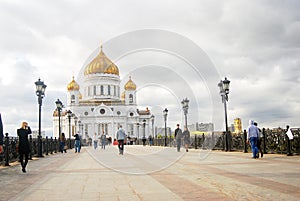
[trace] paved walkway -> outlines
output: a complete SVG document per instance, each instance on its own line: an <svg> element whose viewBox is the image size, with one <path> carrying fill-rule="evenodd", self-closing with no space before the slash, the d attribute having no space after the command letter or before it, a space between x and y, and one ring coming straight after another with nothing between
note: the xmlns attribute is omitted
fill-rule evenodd
<svg viewBox="0 0 300 201"><path fill-rule="evenodd" d="M77 154L70 150L65 154L60 153L29 161L27 173L22 172L19 164L4 168L0 167L0 200L55 201L62 200L111 201L157 201L222 200L287 200L292 201L300 200L300 156L288 157L284 155L266 155L260 159L251 159L251 153L229 152L215 152L196 150L191 150L187 153L183 150L177 153L175 148L133 146L125 146L125 155L119 155L116 147L111 146L104 150L99 149L95 150L91 147L84 147L81 153Z"/></svg>

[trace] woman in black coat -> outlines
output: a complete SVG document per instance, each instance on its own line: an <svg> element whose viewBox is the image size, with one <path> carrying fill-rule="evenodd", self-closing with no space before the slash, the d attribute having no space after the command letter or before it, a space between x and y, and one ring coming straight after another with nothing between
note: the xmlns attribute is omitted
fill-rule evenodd
<svg viewBox="0 0 300 201"><path fill-rule="evenodd" d="M19 138L19 150L20 160L22 168L22 170L25 174L26 170L26 167L28 162L30 150L30 146L28 138L28 135L31 134L31 130L27 122L22 122L21 127L20 129L17 129L17 133ZM25 155L25 162L23 159Z"/></svg>

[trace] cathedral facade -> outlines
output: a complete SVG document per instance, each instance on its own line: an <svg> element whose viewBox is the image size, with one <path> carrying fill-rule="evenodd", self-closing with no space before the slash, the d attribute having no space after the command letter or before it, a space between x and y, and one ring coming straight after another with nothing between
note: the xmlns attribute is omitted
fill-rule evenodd
<svg viewBox="0 0 300 201"><path fill-rule="evenodd" d="M67 138L76 133L80 133L83 139L87 139L95 135L100 136L103 132L113 139L116 137L117 128L121 125L125 129L127 136L132 137L141 138L145 136L153 135L151 125L153 126L154 117L148 109L143 110L139 110L137 105L136 92L137 87L130 76L125 86L120 86L121 80L119 74L119 68L103 53L102 46L99 54L87 65L83 67L85 69L80 72L83 72L83 82L79 85L73 77L72 81L67 85L67 102L66 107L60 114L60 118L59 118L57 108L53 114L53 137L59 138L59 119L60 119L61 132L64 132ZM73 114L68 116L67 110L69 109Z"/></svg>

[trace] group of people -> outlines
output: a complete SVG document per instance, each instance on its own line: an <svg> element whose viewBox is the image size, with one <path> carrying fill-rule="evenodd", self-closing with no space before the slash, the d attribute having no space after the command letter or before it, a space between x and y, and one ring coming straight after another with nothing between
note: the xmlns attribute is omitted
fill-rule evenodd
<svg viewBox="0 0 300 201"><path fill-rule="evenodd" d="M28 163L30 151L30 146L28 138L28 135L32 133L28 123L24 121L21 124L21 128L17 129L17 134L19 138L19 144L18 148L21 166L24 173L26 172L26 167ZM257 123L250 119L249 124L247 131L247 142L251 144L252 158L259 158L259 152L261 153L261 157L263 157L263 153L261 147L261 132L257 125ZM190 133L187 127L185 127L183 133L179 124L177 124L177 128L175 130L175 138L177 150L179 153L183 141L186 152L188 152L190 141ZM124 154L124 142L126 138L125 130L122 127L122 125L120 125L116 135L119 152L120 156ZM66 138L63 132L60 137L60 153L66 152L67 147L66 146ZM75 141L75 153L80 153L81 145L79 133L74 135ZM0 153L4 152L3 151L3 127L0 113ZM101 148L105 150L106 140L106 136L104 132L103 132L100 138L101 142ZM98 139L95 133L93 139L94 145L94 149L96 149L98 145Z"/></svg>
<svg viewBox="0 0 300 201"><path fill-rule="evenodd" d="M186 152L188 152L188 148L190 143L190 133L187 127L185 125L184 132L182 132L181 128L180 130L180 126L181 125L177 124L177 128L175 130L175 136L177 151L180 152L181 144L182 144L182 140L183 140L184 146L186 150Z"/></svg>
<svg viewBox="0 0 300 201"><path fill-rule="evenodd" d="M183 139L184 146L187 153L188 151L188 150L190 142L190 133L187 127L186 126L183 133L181 129L180 130L180 126L178 123L175 132L175 136L177 151L180 152L181 145ZM116 136L117 140L115 141L114 142L115 145L118 145L119 153L121 155L123 155L124 151L124 142L126 138L125 130L122 127L122 125L120 125ZM149 145L151 146L153 142L153 138L149 136ZM142 144L145 146L145 143Z"/></svg>
<svg viewBox="0 0 300 201"><path fill-rule="evenodd" d="M261 131L258 127L258 124L252 120L249 120L249 125L247 129L247 143L250 143L252 152L252 158L257 159L255 158L259 158L259 152L261 153L261 157L263 157L263 153L261 145Z"/></svg>
<svg viewBox="0 0 300 201"><path fill-rule="evenodd" d="M101 145L101 149L105 149L106 144L107 142L105 141L107 141L105 132L103 131L101 136L100 137L99 139L96 133L95 133L92 139L93 141L94 149L97 149L99 141L100 140Z"/></svg>

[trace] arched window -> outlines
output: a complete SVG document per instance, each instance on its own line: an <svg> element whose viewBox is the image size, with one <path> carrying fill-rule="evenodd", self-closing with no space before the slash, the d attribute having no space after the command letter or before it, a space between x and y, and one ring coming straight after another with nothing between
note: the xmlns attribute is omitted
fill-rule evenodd
<svg viewBox="0 0 300 201"><path fill-rule="evenodd" d="M129 103L133 103L133 95L131 93L129 96Z"/></svg>
<svg viewBox="0 0 300 201"><path fill-rule="evenodd" d="M111 87L112 86L108 85L108 95L111 95Z"/></svg>
<svg viewBox="0 0 300 201"><path fill-rule="evenodd" d="M71 103L75 103L75 95L73 95L75 94L71 95Z"/></svg>
<svg viewBox="0 0 300 201"><path fill-rule="evenodd" d="M114 96L116 96L116 86L114 84Z"/></svg>

